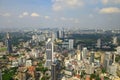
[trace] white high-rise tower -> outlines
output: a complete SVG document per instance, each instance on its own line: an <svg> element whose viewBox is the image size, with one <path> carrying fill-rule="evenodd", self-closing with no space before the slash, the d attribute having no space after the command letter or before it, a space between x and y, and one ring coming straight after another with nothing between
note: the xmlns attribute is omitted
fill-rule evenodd
<svg viewBox="0 0 120 80"><path fill-rule="evenodd" d="M53 47L53 42L51 38L49 38L46 43L46 58L45 67L51 68L52 63L54 60Z"/></svg>

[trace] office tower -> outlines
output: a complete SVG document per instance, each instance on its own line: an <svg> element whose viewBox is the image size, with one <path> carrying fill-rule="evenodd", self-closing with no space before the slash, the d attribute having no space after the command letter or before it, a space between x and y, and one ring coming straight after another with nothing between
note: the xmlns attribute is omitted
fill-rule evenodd
<svg viewBox="0 0 120 80"><path fill-rule="evenodd" d="M69 39L69 49L73 49L74 41L73 39Z"/></svg>
<svg viewBox="0 0 120 80"><path fill-rule="evenodd" d="M108 69L110 65L109 64L109 59L105 59L104 63L104 67L108 73Z"/></svg>
<svg viewBox="0 0 120 80"><path fill-rule="evenodd" d="M63 31L59 30L58 32L57 30L57 38L64 38L64 29Z"/></svg>
<svg viewBox="0 0 120 80"><path fill-rule="evenodd" d="M59 29L59 31L57 31L57 38L62 38L62 33Z"/></svg>
<svg viewBox="0 0 120 80"><path fill-rule="evenodd" d="M116 54L114 52L112 55L112 62L115 63Z"/></svg>
<svg viewBox="0 0 120 80"><path fill-rule="evenodd" d="M83 46L81 45L83 44L78 44L77 46L77 50L80 50L81 51Z"/></svg>
<svg viewBox="0 0 120 80"><path fill-rule="evenodd" d="M81 59L81 55L80 50L77 50L77 52L76 57L79 62Z"/></svg>
<svg viewBox="0 0 120 80"><path fill-rule="evenodd" d="M53 63L51 66L51 75L52 79L50 80L57 80L57 75L56 68L56 64Z"/></svg>
<svg viewBox="0 0 120 80"><path fill-rule="evenodd" d="M84 71L88 74L93 74L94 72L94 67L91 65L86 65L86 70Z"/></svg>
<svg viewBox="0 0 120 80"><path fill-rule="evenodd" d="M113 44L115 45L119 44L117 42L117 37L113 37Z"/></svg>
<svg viewBox="0 0 120 80"><path fill-rule="evenodd" d="M0 69L0 80L2 80L2 71Z"/></svg>
<svg viewBox="0 0 120 80"><path fill-rule="evenodd" d="M98 39L97 42L97 48L101 48L101 39Z"/></svg>
<svg viewBox="0 0 120 80"><path fill-rule="evenodd" d="M84 47L82 51L82 59L86 59L87 57L88 52L87 47Z"/></svg>
<svg viewBox="0 0 120 80"><path fill-rule="evenodd" d="M115 76L116 76L117 69L117 65L111 65L110 67L109 65L108 71L109 73Z"/></svg>
<svg viewBox="0 0 120 80"><path fill-rule="evenodd" d="M53 43L56 38L55 33L51 32L51 37Z"/></svg>
<svg viewBox="0 0 120 80"><path fill-rule="evenodd" d="M51 38L49 38L46 43L46 60L45 67L51 68L51 65L54 60L53 51L53 43Z"/></svg>
<svg viewBox="0 0 120 80"><path fill-rule="evenodd" d="M7 49L8 53L12 53L12 46L11 39L9 33L7 33L7 40L6 41L7 45Z"/></svg>
<svg viewBox="0 0 120 80"><path fill-rule="evenodd" d="M90 58L90 63L94 63L94 52L92 50Z"/></svg>
<svg viewBox="0 0 120 80"><path fill-rule="evenodd" d="M104 65L104 61L105 53L104 55L102 52L101 57L100 63L103 65Z"/></svg>
<svg viewBox="0 0 120 80"><path fill-rule="evenodd" d="M63 41L65 38L65 31L63 27Z"/></svg>
<svg viewBox="0 0 120 80"><path fill-rule="evenodd" d="M107 71L108 73L108 69L110 65L112 65L113 62L111 58L111 53L110 52L106 52L105 54L104 63L104 67Z"/></svg>
<svg viewBox="0 0 120 80"><path fill-rule="evenodd" d="M115 49L117 50L117 54L120 54L120 46L119 46Z"/></svg>

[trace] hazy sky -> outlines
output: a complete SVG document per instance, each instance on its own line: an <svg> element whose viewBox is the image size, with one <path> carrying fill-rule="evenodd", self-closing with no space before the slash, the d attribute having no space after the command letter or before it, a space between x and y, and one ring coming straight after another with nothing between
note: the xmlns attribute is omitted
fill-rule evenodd
<svg viewBox="0 0 120 80"><path fill-rule="evenodd" d="M0 0L0 28L4 27L6 28L10 28L14 27L18 28L23 27L61 27L75 28L86 29L120 29L120 0Z"/></svg>

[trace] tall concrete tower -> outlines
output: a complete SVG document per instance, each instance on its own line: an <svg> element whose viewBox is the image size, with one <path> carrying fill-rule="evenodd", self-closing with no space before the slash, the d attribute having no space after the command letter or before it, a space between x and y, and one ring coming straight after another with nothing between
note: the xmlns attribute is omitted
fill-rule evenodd
<svg viewBox="0 0 120 80"><path fill-rule="evenodd" d="M7 45L7 51L8 53L12 53L12 45L11 38L9 33L7 33L7 37L6 41Z"/></svg>
<svg viewBox="0 0 120 80"><path fill-rule="evenodd" d="M97 42L97 48L101 48L101 39L98 39Z"/></svg>
<svg viewBox="0 0 120 80"><path fill-rule="evenodd" d="M51 38L49 38L46 43L46 58L45 67L51 68L52 62L54 62L54 58L53 49L54 48L53 43Z"/></svg>
<svg viewBox="0 0 120 80"><path fill-rule="evenodd" d="M88 52L87 47L84 47L82 51L82 59L86 59L87 57Z"/></svg>
<svg viewBox="0 0 120 80"><path fill-rule="evenodd" d="M0 80L2 80L2 71L0 69Z"/></svg>
<svg viewBox="0 0 120 80"><path fill-rule="evenodd" d="M117 37L113 37L113 44L116 45L118 44L117 39Z"/></svg>
<svg viewBox="0 0 120 80"><path fill-rule="evenodd" d="M56 69L56 64L53 63L51 66L51 74L52 80L57 80L57 76Z"/></svg>
<svg viewBox="0 0 120 80"><path fill-rule="evenodd" d="M90 63L94 63L94 52L92 50L90 58Z"/></svg>

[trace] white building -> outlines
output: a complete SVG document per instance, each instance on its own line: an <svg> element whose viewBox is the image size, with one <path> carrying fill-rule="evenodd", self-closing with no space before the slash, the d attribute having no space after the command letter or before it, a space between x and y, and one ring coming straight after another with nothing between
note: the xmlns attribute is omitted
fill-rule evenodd
<svg viewBox="0 0 120 80"><path fill-rule="evenodd" d="M49 38L46 43L46 58L45 67L51 68L52 61L53 63L54 61L54 55L53 50L54 48L53 43L51 38Z"/></svg>
<svg viewBox="0 0 120 80"><path fill-rule="evenodd" d="M117 37L113 37L113 44L116 45L118 44L117 39Z"/></svg>
<svg viewBox="0 0 120 80"><path fill-rule="evenodd" d="M97 42L97 48L101 48L101 39L98 39Z"/></svg>
<svg viewBox="0 0 120 80"><path fill-rule="evenodd" d="M80 50L77 50L77 52L76 57L79 62L81 59L81 55Z"/></svg>
<svg viewBox="0 0 120 80"><path fill-rule="evenodd" d="M73 49L74 41L73 39L65 39L62 44L62 48L69 49L69 50Z"/></svg>
<svg viewBox="0 0 120 80"><path fill-rule="evenodd" d="M57 32L57 37L59 38L63 38L64 34L64 32L60 30L58 31Z"/></svg>
<svg viewBox="0 0 120 80"><path fill-rule="evenodd" d="M18 67L19 63L17 61L13 61L12 64L11 68L12 67Z"/></svg>
<svg viewBox="0 0 120 80"><path fill-rule="evenodd" d="M108 67L112 64L111 61L111 52L106 52L104 58L104 66L106 70L107 68L107 73L108 71Z"/></svg>
<svg viewBox="0 0 120 80"><path fill-rule="evenodd" d="M73 49L74 41L73 39L69 39L69 49Z"/></svg>
<svg viewBox="0 0 120 80"><path fill-rule="evenodd" d="M117 54L120 54L120 46L119 46L115 49L117 50Z"/></svg>
<svg viewBox="0 0 120 80"><path fill-rule="evenodd" d="M86 73L89 74L93 74L94 72L94 67L91 65L87 65L86 68Z"/></svg>
<svg viewBox="0 0 120 80"><path fill-rule="evenodd" d="M82 56L81 54L82 58L82 59L86 59L87 57L88 52L87 47L84 47L82 51Z"/></svg>
<svg viewBox="0 0 120 80"><path fill-rule="evenodd" d="M33 49L32 50L31 55L35 58L39 58L39 50Z"/></svg>
<svg viewBox="0 0 120 80"><path fill-rule="evenodd" d="M26 60L26 67L32 66L32 60Z"/></svg>
<svg viewBox="0 0 120 80"><path fill-rule="evenodd" d="M113 65L109 66L109 71L108 69L109 74L111 74L115 76L116 76L117 66L116 65Z"/></svg>

